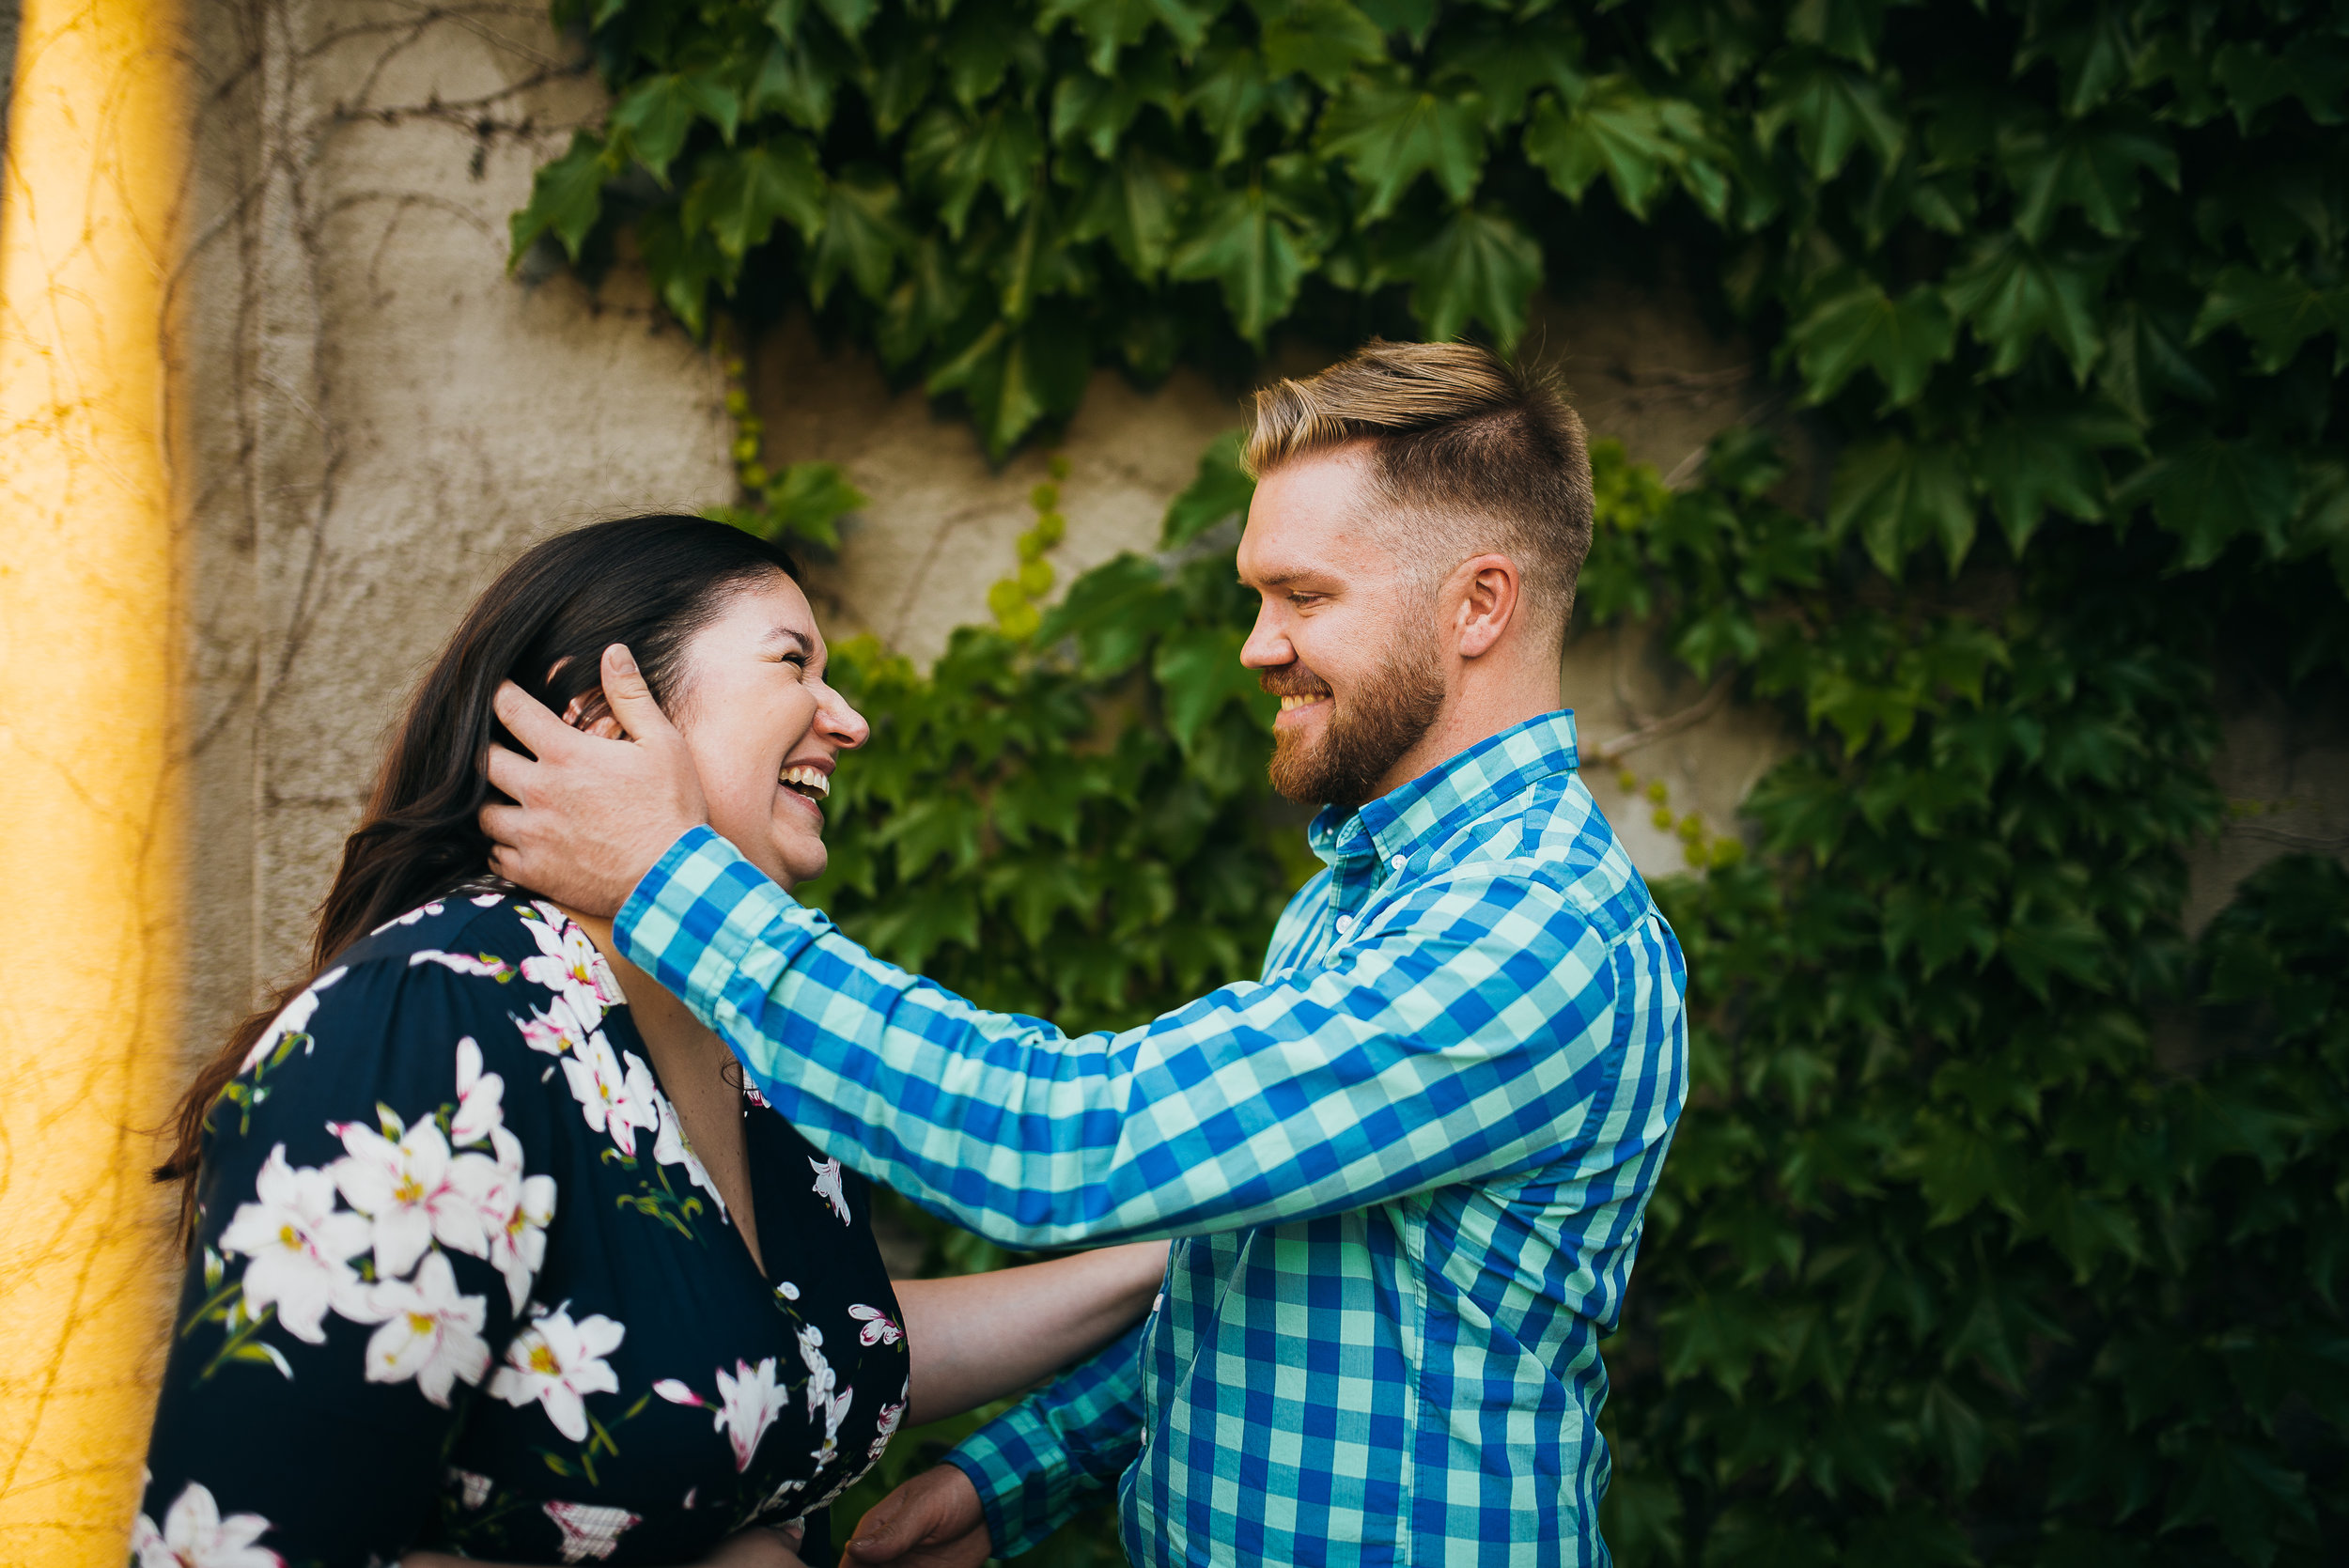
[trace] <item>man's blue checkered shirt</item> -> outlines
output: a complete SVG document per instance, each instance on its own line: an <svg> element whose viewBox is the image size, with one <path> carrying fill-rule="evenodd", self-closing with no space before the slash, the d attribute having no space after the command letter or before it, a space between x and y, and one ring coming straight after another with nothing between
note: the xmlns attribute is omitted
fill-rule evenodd
<svg viewBox="0 0 2349 1568"><path fill-rule="evenodd" d="M723 1033L778 1108L823 1151L1000 1244L1023 1248L1177 1236L1160 1304L1132 1335L968 1439L952 1456L980 1489L999 1555L1022 1551L1111 1482L1119 1485L1127 1550L1135 1563L1605 1564L1595 1516L1610 1467L1595 1421L1607 1387L1596 1341L1617 1323L1642 1221L1686 1090L1685 968L1676 941L1577 773L1573 716L1560 711L1505 731L1356 813L1322 812L1311 840L1328 865L1283 911L1259 983L1229 986L1142 1027L1071 1038L1034 1017L991 1014L876 959L786 894L706 828L684 836L637 888L616 923L622 949Z"/></svg>

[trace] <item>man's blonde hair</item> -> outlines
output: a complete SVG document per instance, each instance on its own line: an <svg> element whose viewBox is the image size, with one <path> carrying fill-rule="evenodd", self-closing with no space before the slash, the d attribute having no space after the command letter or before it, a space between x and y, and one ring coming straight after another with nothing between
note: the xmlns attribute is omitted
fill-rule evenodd
<svg viewBox="0 0 2349 1568"><path fill-rule="evenodd" d="M1593 532L1594 494L1584 426L1550 379L1469 343L1396 343L1377 340L1313 377L1282 380L1256 393L1255 421L1243 458L1258 479L1295 460L1358 442L1366 443L1382 515L1375 524L1403 552L1440 575L1472 554L1489 551L1510 556L1525 581L1530 611L1562 638Z"/></svg>

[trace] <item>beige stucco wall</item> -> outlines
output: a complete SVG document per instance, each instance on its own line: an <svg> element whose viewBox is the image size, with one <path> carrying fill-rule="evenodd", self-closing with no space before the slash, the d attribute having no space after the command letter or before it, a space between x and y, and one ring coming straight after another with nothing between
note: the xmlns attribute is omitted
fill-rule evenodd
<svg viewBox="0 0 2349 1568"><path fill-rule="evenodd" d="M597 288L561 272L535 279L506 275L506 216L526 199L533 170L599 108L599 91L537 3L411 6L393 0L216 0L191 9L199 85L189 257L179 282L181 493L200 556L199 620L190 652L195 754L191 1034L245 1005L257 984L296 964L343 837L355 819L395 704L469 600L518 549L555 528L630 508L707 506L731 495L721 377L708 356L657 313L638 272L623 264Z"/></svg>

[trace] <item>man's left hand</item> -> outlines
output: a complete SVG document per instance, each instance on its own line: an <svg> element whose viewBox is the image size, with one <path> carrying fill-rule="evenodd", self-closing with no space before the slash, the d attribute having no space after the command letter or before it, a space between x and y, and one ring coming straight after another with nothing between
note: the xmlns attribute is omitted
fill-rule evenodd
<svg viewBox="0 0 2349 1568"><path fill-rule="evenodd" d="M517 803L485 805L479 824L495 845L490 864L498 876L582 913L610 918L677 838L708 818L700 782L682 737L661 712L627 648L615 644L603 655L601 675L606 702L624 737L607 738L574 729L511 682L503 683L495 698L495 714L533 756L492 744L481 761L489 782Z"/></svg>

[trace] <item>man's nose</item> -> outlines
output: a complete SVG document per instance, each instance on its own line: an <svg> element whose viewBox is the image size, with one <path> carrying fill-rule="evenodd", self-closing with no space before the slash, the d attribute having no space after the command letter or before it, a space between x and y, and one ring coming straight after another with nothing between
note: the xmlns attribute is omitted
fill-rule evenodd
<svg viewBox="0 0 2349 1568"><path fill-rule="evenodd" d="M1296 661L1297 656L1272 604L1267 603L1262 606L1240 653L1240 660L1244 667L1257 669L1280 667Z"/></svg>

